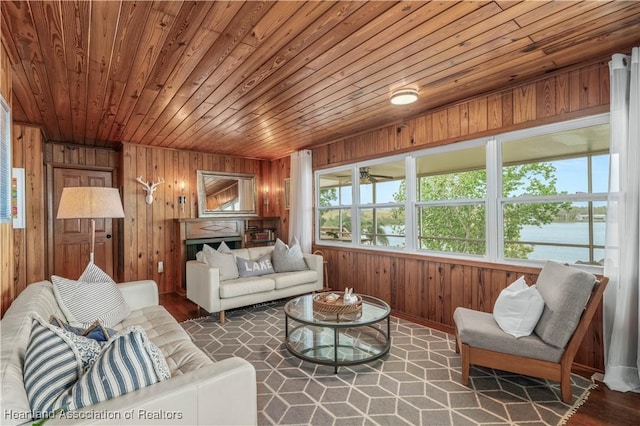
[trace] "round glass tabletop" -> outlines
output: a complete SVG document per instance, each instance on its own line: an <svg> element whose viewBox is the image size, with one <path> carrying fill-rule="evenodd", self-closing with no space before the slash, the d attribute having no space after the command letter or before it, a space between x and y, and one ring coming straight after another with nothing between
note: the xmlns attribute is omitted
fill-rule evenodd
<svg viewBox="0 0 640 426"><path fill-rule="evenodd" d="M359 295L362 299L362 308L359 312L335 314L337 313L324 312L314 309L313 302L313 295L307 294L293 299L286 303L284 309L287 316L294 320L305 324L332 327L349 327L376 323L388 317L390 313L390 307L385 301L371 296L363 295Z"/></svg>

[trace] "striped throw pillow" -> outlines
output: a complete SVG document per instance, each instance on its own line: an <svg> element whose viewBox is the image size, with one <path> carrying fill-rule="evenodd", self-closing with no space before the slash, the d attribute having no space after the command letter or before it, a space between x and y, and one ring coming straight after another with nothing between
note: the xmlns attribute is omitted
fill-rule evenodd
<svg viewBox="0 0 640 426"><path fill-rule="evenodd" d="M69 405L66 409L71 410L79 409L99 402L104 401L170 378L170 370L158 347L150 342L143 328L135 325L120 332L105 345L99 357L86 373L69 389L65 393L61 400L61 406Z"/></svg>
<svg viewBox="0 0 640 426"><path fill-rule="evenodd" d="M83 371L82 355L74 347L73 341L60 329L46 323L40 316L34 315L30 337L25 353L23 373L25 388L34 418L44 418L60 406L59 401L65 391L71 387L78 379Z"/></svg>
<svg viewBox="0 0 640 426"><path fill-rule="evenodd" d="M51 279L54 285L54 292L56 299L68 322L73 326L87 328L98 319L107 327L112 327L120 322L130 314L130 309L116 283L105 273L91 262L85 270L78 281L53 275Z"/></svg>
<svg viewBox="0 0 640 426"><path fill-rule="evenodd" d="M107 273L103 271L96 265L92 262L89 263L78 280L85 282L111 282L115 284L115 282Z"/></svg>

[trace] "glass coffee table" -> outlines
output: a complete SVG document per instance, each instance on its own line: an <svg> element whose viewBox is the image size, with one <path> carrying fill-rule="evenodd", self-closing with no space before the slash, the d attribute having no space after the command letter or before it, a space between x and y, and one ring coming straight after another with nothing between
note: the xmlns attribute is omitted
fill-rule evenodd
<svg viewBox="0 0 640 426"><path fill-rule="evenodd" d="M390 352L390 306L382 300L371 296L359 295L362 299L362 309L356 312L338 314L314 310L313 295L307 294L290 300L284 305L285 321L285 345L294 356L313 363L334 366L334 372L338 373L338 367L360 364L375 360Z"/></svg>

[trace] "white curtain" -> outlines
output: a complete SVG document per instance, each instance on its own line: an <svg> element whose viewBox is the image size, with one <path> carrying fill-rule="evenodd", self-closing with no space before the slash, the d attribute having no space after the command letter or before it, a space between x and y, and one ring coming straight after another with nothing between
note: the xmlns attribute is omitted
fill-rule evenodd
<svg viewBox="0 0 640 426"><path fill-rule="evenodd" d="M312 221L313 215L313 193L312 170L312 152L308 149L291 154L290 199L289 224L289 234L290 242L292 242L294 237L298 240L301 248L304 253L311 253L313 235L312 234L313 225Z"/></svg>
<svg viewBox="0 0 640 426"><path fill-rule="evenodd" d="M640 270L640 135L639 131L640 113L639 105L640 99L639 48L635 47L631 56L614 54L610 66L611 99L610 194L608 202L605 262L604 274L611 279L605 293L604 305L605 383L612 390L640 392L640 342L639 338Z"/></svg>

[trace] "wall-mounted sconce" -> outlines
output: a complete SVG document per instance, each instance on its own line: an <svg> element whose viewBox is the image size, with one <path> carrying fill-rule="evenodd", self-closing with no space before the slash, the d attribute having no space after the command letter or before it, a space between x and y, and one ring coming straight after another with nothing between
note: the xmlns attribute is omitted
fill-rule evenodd
<svg viewBox="0 0 640 426"><path fill-rule="evenodd" d="M269 210L269 188L268 186L264 188L264 196L262 197L262 201L264 204L264 214L266 215Z"/></svg>
<svg viewBox="0 0 640 426"><path fill-rule="evenodd" d="M184 181L182 181L181 184L181 194L178 198L178 202L180 206L181 212L184 212L185 210L186 199L185 192L185 188Z"/></svg>
<svg viewBox="0 0 640 426"><path fill-rule="evenodd" d="M152 204L154 199L153 194L153 192L155 192L157 186L165 182L163 178L159 178L158 182L152 183L154 182L150 183L142 180L142 176L138 176L140 177L137 177L136 181L143 185L144 189L147 193L146 197L145 198L145 202L148 204Z"/></svg>

